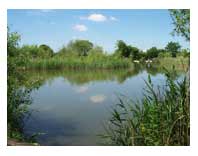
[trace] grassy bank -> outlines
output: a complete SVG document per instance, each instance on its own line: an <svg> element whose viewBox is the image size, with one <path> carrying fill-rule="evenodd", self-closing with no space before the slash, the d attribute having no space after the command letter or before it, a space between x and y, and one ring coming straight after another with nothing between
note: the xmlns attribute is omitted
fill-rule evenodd
<svg viewBox="0 0 198 156"><path fill-rule="evenodd" d="M159 66L163 68L165 67L166 69L171 70L173 66L174 66L177 71L186 70L189 66L190 61L189 57L175 57L177 58L169 57L164 57L162 58L158 58L154 59L153 66L158 66L159 68Z"/></svg>
<svg viewBox="0 0 198 156"><path fill-rule="evenodd" d="M146 82L147 87L144 94L144 98L140 101L134 103L133 99L129 99L125 97L120 97L116 108L113 109L112 113L112 117L109 121L109 124L106 128L106 134L102 136L105 138L107 144L114 145L131 145L135 146L156 145L190 145L190 100L189 81L188 76L184 77L180 82L175 82L172 77L170 73L167 73L166 76L167 77L166 84L161 92L155 90L150 77L148 78L148 82Z"/></svg>
<svg viewBox="0 0 198 156"><path fill-rule="evenodd" d="M130 61L127 59L118 58L105 56L106 57L97 57L93 58L89 57L74 57L66 58L56 57L45 59L31 59L25 64L25 68L30 69L114 69L129 68L131 65Z"/></svg>
<svg viewBox="0 0 198 156"><path fill-rule="evenodd" d="M23 62L20 66L20 68L31 69L45 70L50 69L61 69L59 70L66 69L95 69L121 69L128 68L134 65L131 59L118 57L107 56L97 57L82 57L78 56L80 57L55 57L47 58L27 59L24 64ZM163 58L157 58L153 59L153 61L150 65L157 68L161 70L164 67L169 70L174 66L177 71L183 71L183 70L188 68L189 64L189 59L187 56L186 58L182 57L173 58L171 57L165 57ZM144 62L140 62L141 65L145 65L147 64L143 61Z"/></svg>

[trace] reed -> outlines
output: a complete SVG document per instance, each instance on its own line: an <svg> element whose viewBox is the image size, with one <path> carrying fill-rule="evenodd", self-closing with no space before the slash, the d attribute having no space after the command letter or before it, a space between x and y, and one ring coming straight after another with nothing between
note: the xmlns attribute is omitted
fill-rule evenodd
<svg viewBox="0 0 198 156"><path fill-rule="evenodd" d="M113 110L112 112L112 116L109 122L108 126L105 126L106 132L107 133L101 136L105 139L105 144L116 145L140 146L169 145L175 145L173 146L182 145L190 145L190 100L189 81L188 76L184 76L183 80L175 81L171 75L174 73L166 72L166 86L161 89L157 89L154 87L150 77L148 77L148 81L144 83L146 83L147 87L145 90L143 99L135 102L130 99L130 101L127 97L121 96L119 98L119 102Z"/></svg>
<svg viewBox="0 0 198 156"><path fill-rule="evenodd" d="M131 64L129 60L127 59L110 57L106 56L104 57L93 58L87 57L71 57L67 58L55 57L47 59L33 59L29 60L25 66L28 69L115 69L126 68L130 67Z"/></svg>
<svg viewBox="0 0 198 156"><path fill-rule="evenodd" d="M176 71L186 70L188 69L190 61L189 57L184 57L180 56L182 57L177 57L175 58L171 57L167 57L159 58L155 59L154 64L154 66L159 66L159 64L161 68L166 67L166 69L171 70L173 66L178 70Z"/></svg>

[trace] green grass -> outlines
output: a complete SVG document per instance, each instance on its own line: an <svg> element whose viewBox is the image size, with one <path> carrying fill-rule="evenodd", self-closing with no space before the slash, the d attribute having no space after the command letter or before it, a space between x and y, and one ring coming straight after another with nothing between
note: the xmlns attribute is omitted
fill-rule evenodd
<svg viewBox="0 0 198 156"><path fill-rule="evenodd" d="M102 135L105 140L105 144L116 145L148 146L159 145L190 145L190 101L189 80L186 75L179 83L172 79L172 74L167 72L166 77L167 77L166 84L162 91L156 91L156 89L153 85L149 76L148 81L149 82L145 82L147 87L144 93L144 98L140 101L135 102L130 99L126 97L119 97L119 102L116 107L112 111L112 116L109 122L108 126L105 126L106 130L106 134Z"/></svg>
<svg viewBox="0 0 198 156"><path fill-rule="evenodd" d="M174 66L177 71L184 70L186 70L189 66L189 61L190 61L188 57L175 57L177 58L169 57L166 57L162 58L156 58L154 62L154 65L159 66L163 67L162 68L164 67L169 70L172 70L170 69Z"/></svg>
<svg viewBox="0 0 198 156"><path fill-rule="evenodd" d="M131 64L129 60L127 59L117 58L106 56L104 57L98 57L93 58L89 57L69 57L67 58L55 57L47 59L32 59L28 61L25 66L29 69L114 69L127 68L131 66Z"/></svg>

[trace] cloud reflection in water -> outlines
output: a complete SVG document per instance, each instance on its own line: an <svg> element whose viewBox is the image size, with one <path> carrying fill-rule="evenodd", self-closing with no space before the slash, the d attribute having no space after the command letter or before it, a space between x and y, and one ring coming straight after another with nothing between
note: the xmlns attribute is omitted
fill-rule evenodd
<svg viewBox="0 0 198 156"><path fill-rule="evenodd" d="M94 95L96 96L92 96L89 98L91 102L96 103L102 103L106 98L106 96L104 95Z"/></svg>

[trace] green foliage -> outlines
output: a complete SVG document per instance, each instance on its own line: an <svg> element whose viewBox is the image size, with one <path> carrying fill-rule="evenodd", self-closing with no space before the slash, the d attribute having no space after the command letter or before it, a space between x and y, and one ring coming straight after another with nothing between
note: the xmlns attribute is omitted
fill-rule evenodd
<svg viewBox="0 0 198 156"><path fill-rule="evenodd" d="M16 56L18 51L17 50L19 43L20 39L20 35L16 32L12 32L11 34L8 27L7 40L7 48L8 56Z"/></svg>
<svg viewBox="0 0 198 156"><path fill-rule="evenodd" d="M89 51L93 48L93 43L89 42L91 41L85 40L74 40L76 41L71 41L68 45L67 47L73 51L78 53L79 56L87 56Z"/></svg>
<svg viewBox="0 0 198 156"><path fill-rule="evenodd" d="M89 50L88 56L96 56L97 58L98 55L101 56L103 55L104 57L104 52L102 47L98 46L93 47L90 51Z"/></svg>
<svg viewBox="0 0 198 156"><path fill-rule="evenodd" d="M140 53L139 49L135 47L129 46L129 49L132 56L132 60L138 60L140 57Z"/></svg>
<svg viewBox="0 0 198 156"><path fill-rule="evenodd" d="M187 58L185 57L190 57L190 52L186 49L182 49L178 54L177 52L177 57L182 57Z"/></svg>
<svg viewBox="0 0 198 156"><path fill-rule="evenodd" d="M138 48L128 45L123 41L122 40L118 40L116 46L117 44L117 48L115 54L116 52L118 56L119 55L122 57L127 57L127 58L131 57L133 61L134 60L139 59L140 57L139 52L140 52Z"/></svg>
<svg viewBox="0 0 198 156"><path fill-rule="evenodd" d="M19 49L20 53L19 51L20 54L18 55L22 56L22 55L29 58L37 58L39 54L39 49L37 45L24 45Z"/></svg>
<svg viewBox="0 0 198 156"><path fill-rule="evenodd" d="M8 137L20 139L20 140L24 139L23 132L22 134L23 128L23 124L22 120L24 116L27 112L27 107L31 102L29 95L29 90L22 88L19 87L19 85L24 79L23 75L20 74L17 69L18 66L21 65L21 59L20 61L16 61L15 57L12 56L16 56L16 51L18 47L19 38L18 34L8 32L8 66L8 71L7 90L7 97L8 101L7 110L8 130Z"/></svg>
<svg viewBox="0 0 198 156"><path fill-rule="evenodd" d="M166 67L167 70L171 70L174 65L176 71L178 72L179 71L186 71L188 69L189 65L190 61L189 63L190 59L187 57L181 57L183 56L175 58L171 57L167 57L159 58L159 57L154 60L152 66L152 67L159 68L162 70L163 67Z"/></svg>
<svg viewBox="0 0 198 156"><path fill-rule="evenodd" d="M183 36L188 41L190 41L190 9L172 9L171 11L170 9L170 14L172 18L173 22L173 23L175 27L172 34L174 35L175 34Z"/></svg>
<svg viewBox="0 0 198 156"><path fill-rule="evenodd" d="M172 57L176 57L177 53L179 52L181 47L178 42L170 42L166 45L165 49L166 51L171 53L172 55Z"/></svg>
<svg viewBox="0 0 198 156"><path fill-rule="evenodd" d="M125 68L129 68L131 64L129 60L127 59L118 58L110 56L97 55L91 56L92 55L85 57L83 56L63 58L59 57L55 57L48 59L31 59L28 64L26 64L25 68L30 69L114 69Z"/></svg>
<svg viewBox="0 0 198 156"><path fill-rule="evenodd" d="M53 51L48 45L43 44L39 46L39 57L43 58L47 58L52 57L54 52Z"/></svg>
<svg viewBox="0 0 198 156"><path fill-rule="evenodd" d="M77 58L78 54L78 53L73 50L75 49L71 49L73 48L67 46L63 46L58 52L53 55L56 57L71 57L76 56Z"/></svg>
<svg viewBox="0 0 198 156"><path fill-rule="evenodd" d="M173 79L174 72L171 73L167 72L166 77L167 77L166 84L161 92L153 86L150 76L148 77L148 81L144 83L146 83L147 87L144 94L146 96L140 101L135 102L124 97L120 97L116 108L113 109L112 113L112 117L109 121L109 125L106 128L106 134L102 136L108 144L113 145L124 145L143 146L147 145L151 146L158 145L190 145L190 105L189 80L186 75L182 80L178 82Z"/></svg>
<svg viewBox="0 0 198 156"><path fill-rule="evenodd" d="M116 50L118 54L119 52L121 56L125 57L129 57L131 53L130 54L130 49L129 48L124 41L121 40L117 41L117 50Z"/></svg>
<svg viewBox="0 0 198 156"><path fill-rule="evenodd" d="M42 44L44 45L40 45L39 47L36 45L23 45L19 50L19 56L22 56L33 59L40 58L49 58L53 56L53 51L49 46Z"/></svg>
<svg viewBox="0 0 198 156"><path fill-rule="evenodd" d="M146 55L147 59L151 59L157 57L158 57L159 51L156 47L153 47L147 50L147 54Z"/></svg>
<svg viewBox="0 0 198 156"><path fill-rule="evenodd" d="M167 52L163 52L159 53L158 57L160 58L171 57L172 57L171 53Z"/></svg>

